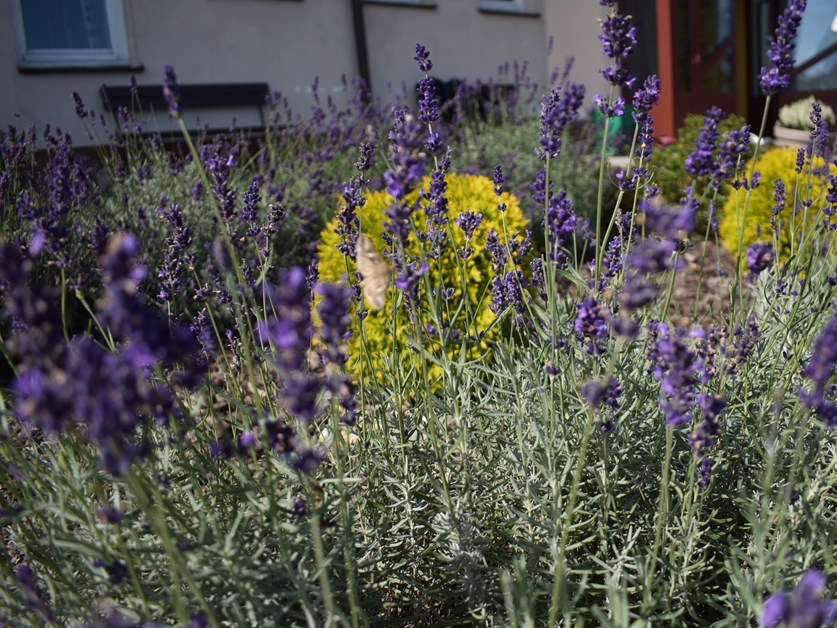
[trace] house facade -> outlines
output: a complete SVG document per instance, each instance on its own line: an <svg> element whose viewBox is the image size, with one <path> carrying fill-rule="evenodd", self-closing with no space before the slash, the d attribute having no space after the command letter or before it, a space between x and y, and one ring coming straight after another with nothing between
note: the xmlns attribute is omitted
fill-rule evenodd
<svg viewBox="0 0 837 628"><path fill-rule="evenodd" d="M624 0L624 11L636 16L639 43L637 52L630 60L631 68L639 77L655 71L664 84L660 105L655 113L655 130L661 135L672 135L688 113L704 113L712 105L744 117L758 131L766 98L759 88L758 77L761 67L770 67L767 53L779 16L786 7L786 0ZM795 43L791 86L771 102L765 130L769 136L781 105L813 94L837 110L837 3L833 0L808 0Z"/></svg>
<svg viewBox="0 0 837 628"><path fill-rule="evenodd" d="M429 48L434 65L432 75L443 80L498 77L498 67L508 62L526 62L531 79L543 85L554 66L563 66L566 55L575 55L574 80L585 82L591 91L604 89L598 70L602 63L597 20L606 10L589 0L128 0L0 0L0 124L24 128L34 123L40 131L47 123L72 133L75 145L92 144L81 121L75 115L71 92L78 92L86 106L99 113L104 107L100 86L126 89L133 74L140 88L161 85L163 64L173 64L180 84L201 86L215 95L204 99L190 93L184 118L191 127L206 124L213 128L244 127L260 127L265 111L250 98L223 98L225 90L236 92L243 83L283 93L293 110L307 118L312 108L312 86L316 80L318 93L323 102L330 96L339 106L347 96L345 80L365 76L375 97L387 102L399 94L415 101L415 84L421 75L413 58L417 41ZM173 130L173 122L163 113L148 121L149 129ZM550 35L555 43L550 56L546 52Z"/></svg>
<svg viewBox="0 0 837 628"><path fill-rule="evenodd" d="M576 59L571 79L587 85L587 104L607 87L598 71L603 66L598 21L608 11L594 0L0 0L0 124L43 129L46 123L72 133L76 145L92 144L83 123L75 116L71 92L78 92L87 107L103 111L102 84L124 94L132 75L147 94L161 86L163 64L173 64L189 105L184 118L190 126L257 128L263 123L265 94L280 91L297 114L309 115L314 82L321 100L331 97L339 106L347 96L346 81L361 75L370 85L373 96L387 102L399 96L415 101L414 87L420 75L412 58L417 41L430 49L434 76L446 81L453 78L510 80L497 69L507 62L527 63L528 75L542 86L569 55ZM629 65L640 79L657 72L663 82L661 101L655 112L657 134L673 136L687 113L702 113L713 104L758 124L764 103L756 78L786 0L623 0L623 11L634 16L639 42ZM797 43L793 86L771 106L771 123L780 104L813 93L837 108L837 34L832 29L837 9L834 0L809 0ZM148 120L148 130L174 130L173 122L164 113Z"/></svg>

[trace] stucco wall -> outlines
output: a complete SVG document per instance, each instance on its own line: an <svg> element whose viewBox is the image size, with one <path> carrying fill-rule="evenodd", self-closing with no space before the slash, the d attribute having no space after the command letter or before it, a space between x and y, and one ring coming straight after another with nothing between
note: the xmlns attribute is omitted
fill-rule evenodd
<svg viewBox="0 0 837 628"><path fill-rule="evenodd" d="M307 116L311 108L310 84L317 75L323 101L329 93L342 103L342 75L354 76L357 72L350 0L123 0L132 63L145 67L136 73L138 84L161 84L161 66L171 62L181 83L265 82L288 96L293 109ZM543 0L541 17L479 13L476 0L439 0L435 10L370 4L364 4L373 92L384 100L390 99L389 84L397 91L405 80L412 104L416 102L412 91L420 75L413 57L417 41L427 46L435 66L432 74L440 78L465 77L470 79L496 77L501 63L528 60L529 75L542 86L552 66L562 66L565 55L576 55L575 80L588 82L588 100L602 82L597 72L602 63L596 19L604 10L591 0ZM0 0L0 124L27 127L34 122L40 131L48 123L71 132L77 145L87 144L84 127L74 114L71 91L78 91L87 105L101 111L100 84L127 85L131 71L19 73L9 0ZM546 57L547 35L556 38L552 56ZM190 122L200 112L185 112ZM218 112L223 118L235 112ZM164 114L160 126L167 126Z"/></svg>
<svg viewBox="0 0 837 628"><path fill-rule="evenodd" d="M416 43L421 43L429 49L434 66L432 75L444 80L453 78L482 79L497 77L499 65L516 60L521 63L528 60L528 74L542 86L546 78L546 41L543 17L480 13L477 9L478 0L438 0L436 9L426 9L369 4L364 5L373 89L377 95L385 95L391 83L392 90L400 90L402 80L406 82L408 91L412 91L421 75L413 58Z"/></svg>
<svg viewBox="0 0 837 628"><path fill-rule="evenodd" d="M163 64L171 62L181 83L265 82L289 96L293 109L307 116L311 108L310 86L317 75L323 101L329 92L339 97L342 91L341 74L352 76L357 73L349 2L345 0L307 0L299 2L279 0L123 0L133 63L142 64L145 70L136 74L138 84L161 84ZM103 110L99 89L102 84L127 85L132 72L65 72L20 74L16 65L17 55L8 0L0 0L0 104L0 123L25 127L34 122L40 130L46 122L72 132L76 144L86 144L84 128L74 114L71 92L78 91L85 103L98 111ZM184 117L191 120L196 112L187 112ZM19 119L11 117L14 112L22 114Z"/></svg>
<svg viewBox="0 0 837 628"><path fill-rule="evenodd" d="M598 19L606 16L609 11L594 0L544 0L544 14L547 37L553 36L553 48L549 63L550 71L555 67L562 69L566 57L571 55L575 58L570 80L586 85L585 107L592 106L592 97L597 93L608 93L609 85L600 75L599 70L609 64L602 53L602 44L596 37L601 31Z"/></svg>

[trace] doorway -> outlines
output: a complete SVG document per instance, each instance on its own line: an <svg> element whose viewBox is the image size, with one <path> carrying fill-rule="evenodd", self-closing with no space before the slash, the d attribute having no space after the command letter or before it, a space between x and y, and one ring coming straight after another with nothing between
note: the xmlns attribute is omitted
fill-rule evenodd
<svg viewBox="0 0 837 628"><path fill-rule="evenodd" d="M738 86L746 70L746 46L737 45L738 23L734 0L676 0L673 18L676 26L673 30L673 45L675 76L674 102L677 119L681 121L689 113L703 114L713 106L719 107L727 113L738 112L739 106Z"/></svg>

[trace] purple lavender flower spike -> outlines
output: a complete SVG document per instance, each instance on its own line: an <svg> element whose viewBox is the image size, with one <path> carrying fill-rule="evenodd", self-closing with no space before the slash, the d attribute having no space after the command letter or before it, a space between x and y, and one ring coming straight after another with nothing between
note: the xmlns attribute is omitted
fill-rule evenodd
<svg viewBox="0 0 837 628"><path fill-rule="evenodd" d="M492 289L489 309L498 316L508 308L512 308L515 313L515 326L519 328L523 325L524 321L525 304L523 298L523 289L526 285L523 273L519 269L504 274L500 273L492 279Z"/></svg>
<svg viewBox="0 0 837 628"><path fill-rule="evenodd" d="M562 268L566 263L567 256L563 248L566 241L579 226L579 220L573 209L572 201L566 196L566 192L562 188L557 194L551 197L544 218L544 226L549 244L549 260Z"/></svg>
<svg viewBox="0 0 837 628"><path fill-rule="evenodd" d="M494 183L494 194L498 196L502 195L504 190L503 186L505 181L504 178L501 165L497 164L494 169L493 179Z"/></svg>
<svg viewBox="0 0 837 628"><path fill-rule="evenodd" d="M640 272L655 273L663 272L670 268L672 260L672 256L676 248L676 243L668 239L660 241L652 238L649 238L632 246L627 258L627 262L629 266Z"/></svg>
<svg viewBox="0 0 837 628"><path fill-rule="evenodd" d="M360 156L356 164L358 171L362 174L368 171L372 164L374 156L375 145L372 141L368 141L361 144L360 149Z"/></svg>
<svg viewBox="0 0 837 628"><path fill-rule="evenodd" d="M608 323L609 313L606 308L602 305L592 296L588 296L578 305L578 311L574 326L577 335L585 344L585 350L592 355L600 355L605 352L604 342L608 334Z"/></svg>
<svg viewBox="0 0 837 628"><path fill-rule="evenodd" d="M652 107L658 103L661 83L656 75L651 75L645 81L642 88L634 94L633 101L634 110L633 117L640 129L637 140L636 156L643 160L646 164L650 161L653 145L653 119L649 112ZM641 171L636 173L641 176L646 176L647 170L642 166Z"/></svg>
<svg viewBox="0 0 837 628"><path fill-rule="evenodd" d="M318 283L314 289L322 298L317 307L317 313L321 321L320 336L326 346L328 358L333 363L339 365L344 364L346 359L345 343L351 320L350 305L352 294L351 288L344 284Z"/></svg>
<svg viewBox="0 0 837 628"><path fill-rule="evenodd" d="M629 311L637 310L645 306L656 298L658 291L656 287L641 277L636 275L631 275L625 282L621 292L618 297L618 301L623 308Z"/></svg>
<svg viewBox="0 0 837 628"><path fill-rule="evenodd" d="M824 626L833 627L837 616L837 602L823 599L823 594L826 590L827 581L824 575L816 569L809 569L802 576L793 591L788 592L783 589L770 596L765 602L764 608L761 619L762 628L777 628L783 621L788 627L799 628L820 628Z"/></svg>
<svg viewBox="0 0 837 628"><path fill-rule="evenodd" d="M719 189L722 181L733 177L743 155L749 150L750 124L745 124L738 130L731 131L721 140L719 154L714 170L711 175L711 184L714 189Z"/></svg>
<svg viewBox="0 0 837 628"><path fill-rule="evenodd" d="M118 524L123 517L123 512L120 510L115 508L109 504L107 504L98 510L96 514L98 518L107 523L112 524Z"/></svg>
<svg viewBox="0 0 837 628"><path fill-rule="evenodd" d="M710 448L714 446L721 429L717 419L727 405L725 398L721 395L700 394L697 398L702 411L703 417L690 436L690 443L696 457L702 461L701 468L701 473L698 483L702 489L708 488L711 469L711 463L707 455Z"/></svg>
<svg viewBox="0 0 837 628"><path fill-rule="evenodd" d="M777 219L778 215L785 209L786 199L786 191L784 183L781 179L778 178L774 180L774 188L773 199L775 203L772 211L771 220L771 227L774 234L778 233L780 228Z"/></svg>
<svg viewBox="0 0 837 628"><path fill-rule="evenodd" d="M668 326L663 323L652 323L649 327L650 335L653 342L649 349L649 355L652 373L656 379L661 380L661 406L668 425L676 425L691 421L691 408L696 404L695 387L698 382L697 375L697 362L695 354L686 346L686 332L680 327L675 334L670 333Z"/></svg>
<svg viewBox="0 0 837 628"><path fill-rule="evenodd" d="M499 274L506 266L508 259L506 248L499 240L497 232L492 228L486 236L485 246L487 251L492 255L492 271Z"/></svg>
<svg viewBox="0 0 837 628"><path fill-rule="evenodd" d="M278 352L277 363L286 371L298 371L302 368L313 331L310 319L305 270L296 267L280 273L276 287L269 290L268 294L277 314L276 318L269 319L261 324L257 331L263 344L272 343Z"/></svg>
<svg viewBox="0 0 837 628"><path fill-rule="evenodd" d="M706 489L709 487L711 478L712 461L710 457L704 457L701 461L699 472L698 486L702 489Z"/></svg>
<svg viewBox="0 0 837 628"><path fill-rule="evenodd" d="M616 335L624 338L630 340L637 338L639 334L639 325L629 317L624 315L613 317L610 322L612 332Z"/></svg>
<svg viewBox="0 0 837 628"><path fill-rule="evenodd" d="M623 97L617 97L615 101L610 101L604 96L600 94L594 95L594 103L604 117L612 118L613 117L621 117L624 113L625 101Z"/></svg>
<svg viewBox="0 0 837 628"><path fill-rule="evenodd" d="M837 365L837 314L826 325L813 344L813 353L808 364L802 369L802 375L812 381L813 385L810 393L800 389L799 395L803 405L812 409L825 423L828 428L833 429L837 426L837 405L826 397L828 383L832 376Z"/></svg>
<svg viewBox="0 0 837 628"><path fill-rule="evenodd" d="M787 7L778 20L779 24L776 29L774 39L769 48L767 55L772 65L769 70L762 67L758 77L761 88L768 94L774 94L788 87L790 83L790 72L794 65L793 52L795 47L794 43L803 13L807 5L806 0L791 0Z"/></svg>
<svg viewBox="0 0 837 628"><path fill-rule="evenodd" d="M829 136L828 122L822 119L822 106L815 102L812 105L812 111L810 118L813 125L813 129L811 133L811 137L814 153L818 156L824 157L826 152Z"/></svg>
<svg viewBox="0 0 837 628"><path fill-rule="evenodd" d="M757 341L762 336L757 323L755 317L751 316L747 320L744 326L737 326L734 335L734 342L724 344L721 348L721 352L725 359L724 366L724 372L728 375L736 374L753 352Z"/></svg>
<svg viewBox="0 0 837 628"><path fill-rule="evenodd" d="M166 63L163 69L163 95L168 105L168 112L171 117L179 118L183 111L182 105L180 103L180 89L177 83L176 75L172 66Z"/></svg>
<svg viewBox="0 0 837 628"><path fill-rule="evenodd" d="M390 158L393 167L387 170L384 175L387 190L394 200L384 212L387 219L384 224L385 232L400 241L406 250L410 231L409 219L416 207L405 202L404 198L413 188L423 175L426 164L426 157L421 150L424 141L420 137L422 126L418 121L407 117L406 110L393 109L395 124L389 136L392 141ZM403 272L403 266L406 260L394 259L397 269Z"/></svg>
<svg viewBox="0 0 837 628"><path fill-rule="evenodd" d="M482 222L482 214L468 211L459 214L454 221L457 226L461 228L465 236L466 240L470 241L475 230L479 227Z"/></svg>
<svg viewBox="0 0 837 628"><path fill-rule="evenodd" d="M707 113L704 119L704 124L695 143L695 148L687 158L685 164L687 172L694 176L701 176L711 174L714 169L712 154L719 136L718 124L727 116L722 110L713 106Z"/></svg>
<svg viewBox="0 0 837 628"><path fill-rule="evenodd" d="M561 87L557 86L544 95L541 107L541 132L539 142L540 147L535 150L540 159L544 160L548 157L556 158L560 154L561 142L561 129L558 124L560 95Z"/></svg>
<svg viewBox="0 0 837 628"><path fill-rule="evenodd" d="M646 230L653 232L670 240L682 240L687 238L694 230L698 204L696 200L683 199L682 210L676 211L660 206L656 207L649 203L643 201L640 206L644 216Z"/></svg>
<svg viewBox="0 0 837 628"><path fill-rule="evenodd" d="M746 263L749 270L751 279L758 275L772 264L775 258L772 242L756 242L746 250Z"/></svg>
<svg viewBox="0 0 837 628"><path fill-rule="evenodd" d="M350 178L349 182L344 183L341 188L341 193L343 200L339 207L337 214L337 226L334 232L341 237L337 246L338 251L352 259L355 258L356 243L359 231L359 220L356 213L366 204L362 189L363 181L360 176Z"/></svg>
<svg viewBox="0 0 837 628"><path fill-rule="evenodd" d="M569 83L563 98L561 96L562 89L559 85L543 95L540 114L541 126L539 144L536 153L540 159L544 160L548 157L556 158L560 153L562 134L566 126L576 115L583 102L585 89L583 85Z"/></svg>
<svg viewBox="0 0 837 628"><path fill-rule="evenodd" d="M428 77L423 77L419 80L417 88L419 95L419 120L424 124L431 124L439 120L438 101L436 95L436 88L435 81Z"/></svg>
<svg viewBox="0 0 837 628"><path fill-rule="evenodd" d="M615 9L607 17L601 20L602 32L598 37L603 45L603 54L612 60L612 64L600 72L609 83L616 87L631 89L635 81L635 76L627 71L623 66L625 59L633 53L636 45L636 28L631 26L630 17L619 13L615 2L608 2L602 5ZM594 103L604 117L618 117L624 115L625 100L621 96L611 103L603 94L595 94Z"/></svg>
<svg viewBox="0 0 837 628"><path fill-rule="evenodd" d="M73 91L71 95L74 101L76 115L81 119L87 118L88 113L85 109L83 102L81 98L77 92Z"/></svg>
<svg viewBox="0 0 837 628"><path fill-rule="evenodd" d="M298 452L291 460L292 466L297 469L300 473L309 474L313 473L320 464L325 458L326 454L325 450L319 448L315 450L303 450Z"/></svg>
<svg viewBox="0 0 837 628"><path fill-rule="evenodd" d="M429 53L423 45L417 43L415 48L416 52L414 58L418 63L420 71L427 73L432 69L433 65L429 58Z"/></svg>
<svg viewBox="0 0 837 628"><path fill-rule="evenodd" d="M661 88L661 80L655 75L651 75L646 78L641 89L636 92L633 97L633 105L635 110L634 117L639 122L638 116L642 114L647 114L659 101L659 96Z"/></svg>
<svg viewBox="0 0 837 628"><path fill-rule="evenodd" d="M601 409L617 410L619 406L619 399L622 394L622 385L618 378L612 375L605 380L592 380L584 384L581 388L581 392L582 396L588 404L590 408L597 412Z"/></svg>
<svg viewBox="0 0 837 628"><path fill-rule="evenodd" d="M631 25L629 17L615 12L601 20L602 33L597 36L603 46L603 53L606 57L617 60L625 59L633 53L636 45L636 28ZM615 3L611 3L607 6L615 7Z"/></svg>

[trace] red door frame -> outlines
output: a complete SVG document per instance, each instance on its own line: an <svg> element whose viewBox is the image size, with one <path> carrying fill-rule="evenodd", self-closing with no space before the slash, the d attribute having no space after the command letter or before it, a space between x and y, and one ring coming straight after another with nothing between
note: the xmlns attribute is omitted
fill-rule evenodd
<svg viewBox="0 0 837 628"><path fill-rule="evenodd" d="M655 128L658 136L674 138L679 121L675 114L675 105L674 90L675 82L673 14L673 0L656 0L657 26L658 76L661 82L661 89L659 102L653 113Z"/></svg>

